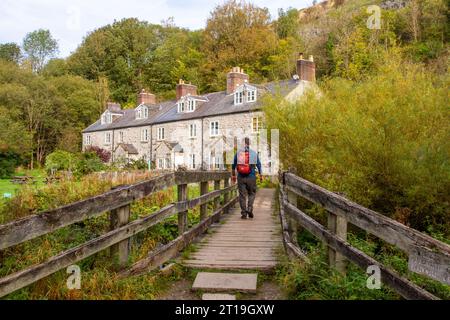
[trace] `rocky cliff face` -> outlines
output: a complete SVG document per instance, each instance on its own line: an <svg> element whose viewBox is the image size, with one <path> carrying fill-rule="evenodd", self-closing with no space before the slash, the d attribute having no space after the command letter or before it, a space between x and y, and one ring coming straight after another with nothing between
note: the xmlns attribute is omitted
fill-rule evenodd
<svg viewBox="0 0 450 320"><path fill-rule="evenodd" d="M303 9L299 10L299 20L302 22L306 23L317 19L325 14L328 10L339 7L340 6L346 2L348 0L327 0L329 1L324 1L310 7Z"/></svg>

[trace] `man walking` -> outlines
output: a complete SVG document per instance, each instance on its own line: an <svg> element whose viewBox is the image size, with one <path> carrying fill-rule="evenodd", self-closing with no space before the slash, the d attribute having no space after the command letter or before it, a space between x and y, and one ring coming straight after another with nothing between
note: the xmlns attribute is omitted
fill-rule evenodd
<svg viewBox="0 0 450 320"><path fill-rule="evenodd" d="M234 183L236 180L236 170L238 173L238 178L237 178L239 194L239 200L241 211L241 218L246 219L248 214L248 218L253 218L253 204L256 192L256 172L255 167L257 167L260 175L260 181L262 181L262 172L260 159L255 151L250 148L250 140L247 136L244 140L245 145L243 149L238 150L234 157L232 168L232 179Z"/></svg>

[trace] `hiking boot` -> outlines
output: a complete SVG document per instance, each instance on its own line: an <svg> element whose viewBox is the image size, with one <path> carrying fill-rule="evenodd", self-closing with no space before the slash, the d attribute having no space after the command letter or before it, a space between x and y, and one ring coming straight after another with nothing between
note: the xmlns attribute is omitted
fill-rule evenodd
<svg viewBox="0 0 450 320"><path fill-rule="evenodd" d="M250 218L254 218L254 216L252 212L248 212L248 217Z"/></svg>
<svg viewBox="0 0 450 320"><path fill-rule="evenodd" d="M244 211L241 212L241 217L242 219L246 219L247 217L247 213Z"/></svg>
<svg viewBox="0 0 450 320"><path fill-rule="evenodd" d="M245 215L241 215L241 219L247 219L247 216Z"/></svg>

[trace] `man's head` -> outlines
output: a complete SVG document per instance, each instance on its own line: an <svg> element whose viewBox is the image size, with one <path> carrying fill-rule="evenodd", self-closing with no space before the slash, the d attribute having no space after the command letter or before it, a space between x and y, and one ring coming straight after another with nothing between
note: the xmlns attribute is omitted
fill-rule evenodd
<svg viewBox="0 0 450 320"><path fill-rule="evenodd" d="M250 145L250 139L247 137L244 138L244 143L245 147L249 147Z"/></svg>

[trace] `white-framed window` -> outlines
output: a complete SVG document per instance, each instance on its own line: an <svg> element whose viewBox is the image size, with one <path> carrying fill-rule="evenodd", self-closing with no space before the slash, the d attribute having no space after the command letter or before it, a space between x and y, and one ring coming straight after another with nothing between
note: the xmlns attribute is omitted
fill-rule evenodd
<svg viewBox="0 0 450 320"><path fill-rule="evenodd" d="M109 132L105 132L104 140L105 144L110 144L111 142L111 133Z"/></svg>
<svg viewBox="0 0 450 320"><path fill-rule="evenodd" d="M164 160L163 158L159 158L158 161L158 169L164 169Z"/></svg>
<svg viewBox="0 0 450 320"><path fill-rule="evenodd" d="M196 101L192 99L189 99L188 101L187 112L191 112L195 111L196 103Z"/></svg>
<svg viewBox="0 0 450 320"><path fill-rule="evenodd" d="M196 124L194 123L195 124L190 124L189 127L189 137L191 138L195 138L197 136L196 133Z"/></svg>
<svg viewBox="0 0 450 320"><path fill-rule="evenodd" d="M164 140L165 138L165 128L163 127L159 127L157 130L157 139L160 140Z"/></svg>
<svg viewBox="0 0 450 320"><path fill-rule="evenodd" d="M210 136L215 136L219 135L219 122L217 121L213 121L211 122L210 123Z"/></svg>
<svg viewBox="0 0 450 320"><path fill-rule="evenodd" d="M252 120L252 132L255 133L259 133L261 128L262 128L262 121L261 117L253 117Z"/></svg>
<svg viewBox="0 0 450 320"><path fill-rule="evenodd" d="M141 141L143 142L147 142L149 139L149 133L147 128L143 128L142 130L141 128Z"/></svg>
<svg viewBox="0 0 450 320"><path fill-rule="evenodd" d="M234 104L237 105L238 105L243 103L243 95L244 97L243 91L237 91L236 93L235 91L234 98Z"/></svg>
<svg viewBox="0 0 450 320"><path fill-rule="evenodd" d="M196 167L195 154L190 154L189 157L189 168L191 169L195 169Z"/></svg>
<svg viewBox="0 0 450 320"><path fill-rule="evenodd" d="M138 107L136 111L136 119L144 119L148 118L148 108L145 106L142 105Z"/></svg>
<svg viewBox="0 0 450 320"><path fill-rule="evenodd" d="M247 91L247 102L252 102L256 101L256 90L251 90Z"/></svg>
<svg viewBox="0 0 450 320"><path fill-rule="evenodd" d="M221 155L215 154L214 161L214 168L216 169L220 169L221 167Z"/></svg>
<svg viewBox="0 0 450 320"><path fill-rule="evenodd" d="M104 113L101 118L101 124L110 124L112 121L112 114L108 111Z"/></svg>
<svg viewBox="0 0 450 320"><path fill-rule="evenodd" d="M123 131L119 131L119 140L118 138L119 142L119 143L123 143L124 141L124 133Z"/></svg>
<svg viewBox="0 0 450 320"><path fill-rule="evenodd" d="M85 145L91 145L91 136L90 135L86 135L85 138Z"/></svg>
<svg viewBox="0 0 450 320"><path fill-rule="evenodd" d="M170 169L171 165L170 167L170 158L165 158L164 160L165 164L165 168L168 169Z"/></svg>
<svg viewBox="0 0 450 320"><path fill-rule="evenodd" d="M184 112L185 108L185 103L184 101L180 101L179 103L178 101L178 113Z"/></svg>

